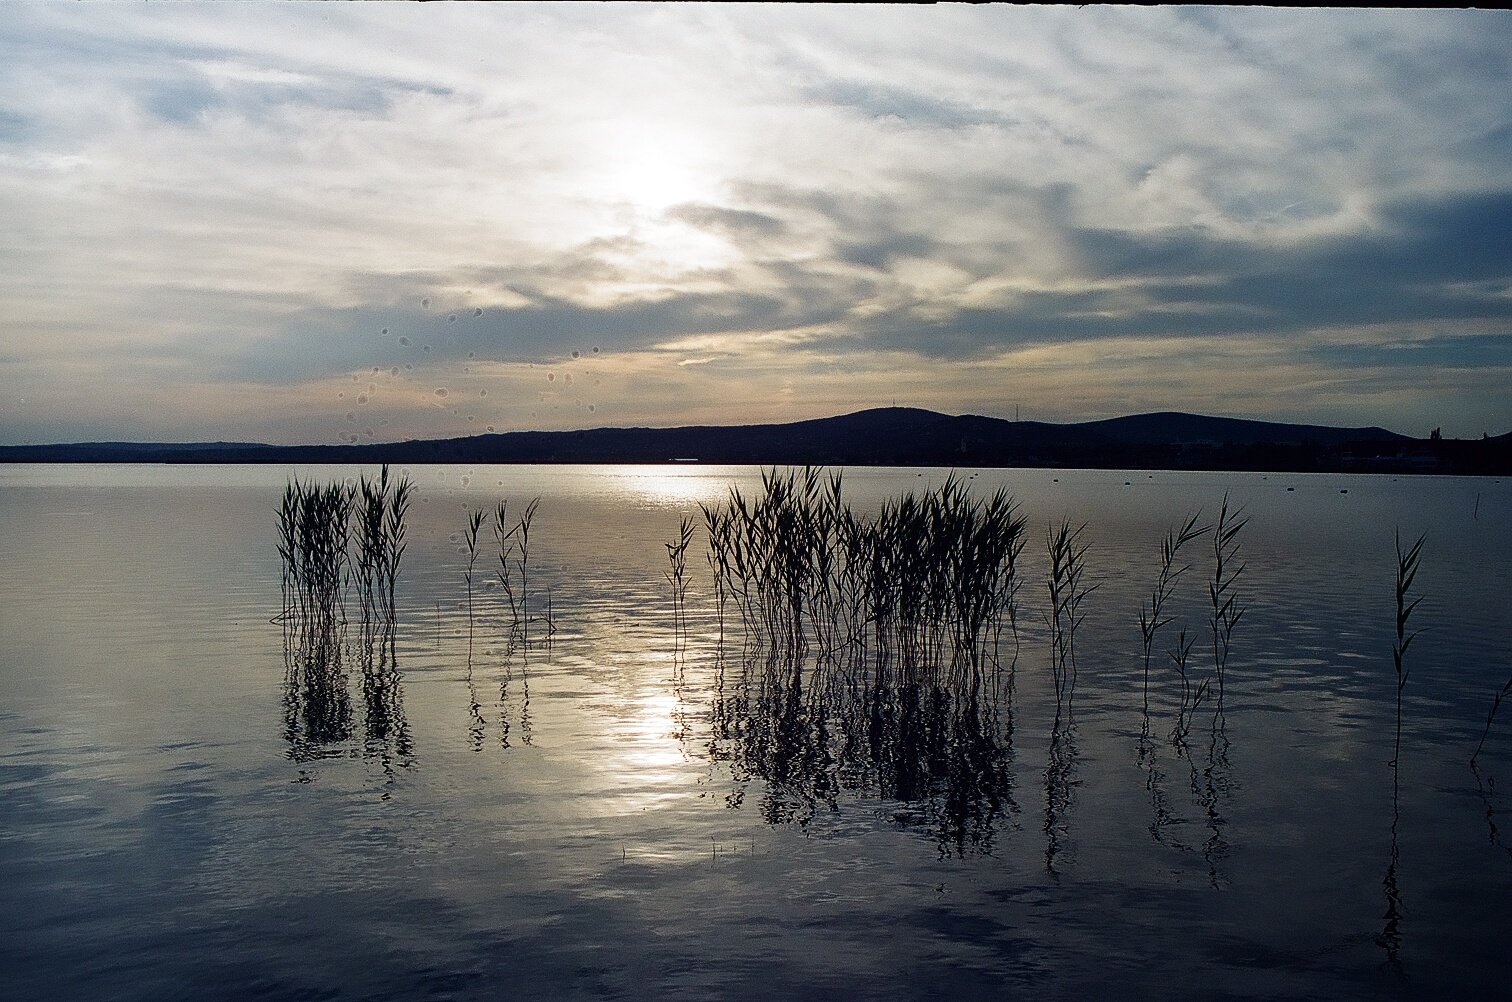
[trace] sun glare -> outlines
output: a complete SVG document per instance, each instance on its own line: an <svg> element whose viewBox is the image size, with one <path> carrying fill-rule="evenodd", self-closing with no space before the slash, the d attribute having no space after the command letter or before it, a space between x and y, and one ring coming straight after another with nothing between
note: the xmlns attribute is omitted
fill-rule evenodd
<svg viewBox="0 0 1512 1002"><path fill-rule="evenodd" d="M708 197L708 183L705 173L699 166L700 159L696 144L667 130L643 124L619 128L608 147L601 194L609 202L633 206L649 217L658 215L672 205Z"/></svg>

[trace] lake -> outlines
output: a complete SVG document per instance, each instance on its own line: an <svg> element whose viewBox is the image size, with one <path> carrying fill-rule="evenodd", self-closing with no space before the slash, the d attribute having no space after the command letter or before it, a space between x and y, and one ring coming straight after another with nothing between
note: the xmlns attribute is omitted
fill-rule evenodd
<svg viewBox="0 0 1512 1002"><path fill-rule="evenodd" d="M766 687L775 660L746 641L733 607L720 620L699 505L762 494L760 470L741 467L419 467L382 666L364 660L354 599L333 677L348 711L312 711L289 647L276 514L289 476L325 483L377 472L331 467L0 466L0 952L7 997L64 999L673 998L1282 998L1483 997L1505 993L1512 967L1512 707L1499 716L1472 770L1493 698L1512 674L1512 483L1481 478L1037 470L956 470L977 499L1006 487L1026 522L1013 629L1002 630L990 687L881 705L834 675L834 698L789 715ZM1221 716L1211 689L1174 745L1182 688L1168 651L1187 628L1192 682L1211 679L1212 533L1192 542L1152 656L1147 714L1139 614L1157 580L1163 535L1197 510L1211 524L1225 498L1245 515ZM484 523L470 615L465 581L467 513L508 499L510 519L539 497L529 536L528 637L521 643L495 575L498 546ZM1063 520L1086 527L1073 689L1056 683L1046 537ZM1406 545L1424 534L1413 611L1394 798L1396 532ZM904 493L940 488L946 470L846 469L844 498L861 515ZM666 551L685 515L697 519L678 617Z"/></svg>

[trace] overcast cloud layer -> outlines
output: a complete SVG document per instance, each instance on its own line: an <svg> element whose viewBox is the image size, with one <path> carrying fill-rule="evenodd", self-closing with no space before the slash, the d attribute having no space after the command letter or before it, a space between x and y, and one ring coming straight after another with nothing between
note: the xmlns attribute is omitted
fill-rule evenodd
<svg viewBox="0 0 1512 1002"><path fill-rule="evenodd" d="M1508 13L1159 8L243 4L227 5L6 5L0 44L0 441L160 440L377 441L519 429L795 420L891 403L1065 422L1164 409L1475 436L1512 430L1512 24Z"/></svg>

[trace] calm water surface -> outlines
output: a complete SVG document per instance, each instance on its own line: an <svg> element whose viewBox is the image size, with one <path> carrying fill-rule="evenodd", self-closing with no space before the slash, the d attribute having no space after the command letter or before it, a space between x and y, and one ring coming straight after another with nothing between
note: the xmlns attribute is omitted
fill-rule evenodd
<svg viewBox="0 0 1512 1002"><path fill-rule="evenodd" d="M311 748L286 739L284 645L274 513L288 476L354 477L353 468L7 466L0 472L0 994L14 998L941 998L1350 998L1484 996L1505 992L1512 969L1512 802L1512 707L1491 735L1477 776L1468 765L1493 697L1512 674L1512 484L1486 479L1064 471L960 471L980 496L1006 484L1030 523L1014 681L980 731L952 733L941 772L907 789L876 774L830 773L801 747L755 754L719 723L740 673L739 641L721 646L701 533L693 546L687 642L675 634L664 549L683 515L761 482L750 468L420 467L398 595L397 681L384 734L364 730L361 676L352 660L352 736ZM1176 714L1177 679L1163 655L1154 676L1144 756L1138 611L1155 578L1161 535L1199 506L1211 518L1225 493L1247 508L1241 600L1221 730L1201 715L1184 752L1165 741ZM460 539L467 508L536 498L530 601L542 613L550 589L552 640L508 657L500 593L478 587L470 652ZM1085 523L1092 594L1076 641L1077 689L1058 719L1045 625L1046 526L1064 517ZM1398 803L1392 798L1394 531L1426 535L1407 691ZM846 490L856 510L943 480L944 471L847 470ZM1176 602L1177 621L1203 636L1209 557L1204 540Z"/></svg>

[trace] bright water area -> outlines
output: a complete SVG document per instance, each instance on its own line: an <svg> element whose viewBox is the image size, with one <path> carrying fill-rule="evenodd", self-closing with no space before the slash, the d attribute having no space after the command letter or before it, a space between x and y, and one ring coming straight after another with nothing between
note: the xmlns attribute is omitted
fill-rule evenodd
<svg viewBox="0 0 1512 1002"><path fill-rule="evenodd" d="M1029 521L1013 687L998 707L990 776L967 777L973 796L954 799L938 775L901 800L855 776L821 795L786 762L742 762L714 735L716 706L741 656L733 621L722 651L701 531L689 553L688 640L679 648L665 569L680 517L740 486L759 494L759 470L697 467L420 467L398 592L396 740L364 737L360 678L352 668L353 736L303 751L286 738L284 649L275 512L288 476L346 479L350 468L0 466L0 995L14 999L751 998L1300 998L1493 997L1512 984L1512 815L1512 706L1469 768L1494 697L1512 674L1512 484L1491 479L1033 470L957 471L980 497L1005 484ZM1211 541L1196 542L1152 670L1146 755L1138 613L1155 579L1162 534L1197 508L1211 521L1225 494L1249 516L1222 731L1200 712L1184 752L1168 742L1180 690L1167 651L1183 624L1196 636L1194 675L1212 663L1206 613ZM460 539L468 508L541 498L531 537L532 646L506 658L504 609L485 527L470 639ZM1045 622L1046 528L1063 518L1086 524L1088 595L1076 639L1077 689L1058 719ZM1426 532L1404 698L1399 797L1393 802L1395 550L1397 529L1407 542ZM846 470L846 493L857 512L945 479L941 470ZM961 841L942 820L954 817L975 833Z"/></svg>

